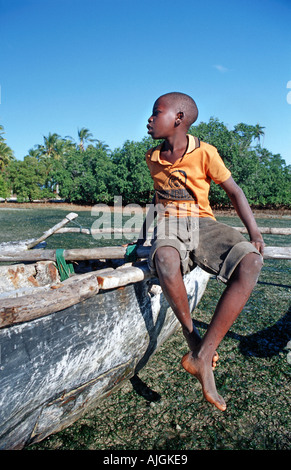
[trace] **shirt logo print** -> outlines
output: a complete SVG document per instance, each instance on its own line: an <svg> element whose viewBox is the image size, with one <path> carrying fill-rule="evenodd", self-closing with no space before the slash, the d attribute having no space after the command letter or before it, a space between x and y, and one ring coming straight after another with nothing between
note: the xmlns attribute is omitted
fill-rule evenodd
<svg viewBox="0 0 291 470"><path fill-rule="evenodd" d="M158 196L163 199L194 201L197 201L196 197L191 193L190 189L187 189L187 175L185 171L181 170L173 170L168 178L167 183L167 189L161 189L157 190Z"/></svg>

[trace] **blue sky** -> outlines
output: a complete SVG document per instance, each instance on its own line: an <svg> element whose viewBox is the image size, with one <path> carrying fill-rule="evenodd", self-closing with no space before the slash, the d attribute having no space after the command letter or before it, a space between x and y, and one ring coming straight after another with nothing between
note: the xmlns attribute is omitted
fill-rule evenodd
<svg viewBox="0 0 291 470"><path fill-rule="evenodd" d="M111 149L122 146L125 140L140 140L147 134L146 125L153 103L158 96L168 91L181 91L189 94L196 100L199 110L198 123L215 116L231 128L240 122L254 125L258 123L265 128L264 146L273 153L279 153L291 165L291 0L228 0L186 1L158 0L154 1L132 0L0 0L0 83L1 89L0 122L4 127L7 144L12 148L17 159L22 159L34 145L43 143L43 136L55 132L64 137L69 135L76 139L78 128L87 127L96 138L108 144Z"/></svg>

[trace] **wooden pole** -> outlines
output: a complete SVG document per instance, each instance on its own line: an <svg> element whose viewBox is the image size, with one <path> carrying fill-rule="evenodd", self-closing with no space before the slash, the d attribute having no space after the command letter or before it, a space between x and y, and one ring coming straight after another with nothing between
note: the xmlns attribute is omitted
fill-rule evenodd
<svg viewBox="0 0 291 470"><path fill-rule="evenodd" d="M264 250L264 259L291 259L291 247L280 247L270 246L266 246Z"/></svg>
<svg viewBox="0 0 291 470"><path fill-rule="evenodd" d="M284 235L290 235L291 233L291 228L287 227L288 228L276 227L258 227L259 230L261 234L265 234ZM233 227L241 233L248 233L246 228L244 227Z"/></svg>
<svg viewBox="0 0 291 470"><path fill-rule="evenodd" d="M72 261L98 259L120 259L125 258L126 248L121 246L115 247L104 247L88 249L72 249L64 250L63 255L66 261ZM6 251L2 253L0 252L0 262L21 261L26 262L46 260L56 261L56 250L50 249L51 250L41 249L36 249L32 250L16 252L11 251L11 252Z"/></svg>
<svg viewBox="0 0 291 470"><path fill-rule="evenodd" d="M26 249L30 249L37 245L43 241L56 232L69 222L73 220L77 217L78 217L78 214L71 212L73 213L70 213L60 222L45 232L42 236L31 242L26 245Z"/></svg>
<svg viewBox="0 0 291 470"><path fill-rule="evenodd" d="M66 261L71 261L101 259L121 259L125 258L126 252L126 247L120 246L113 246L109 247L105 247L86 249L72 249L64 250L63 255ZM31 251L11 252L0 252L0 262L30 262L44 260L56 261L56 250L50 250L36 249ZM264 259L291 259L291 247L284 247L266 246L264 252ZM143 246L138 248L137 253L137 258L148 258L150 247Z"/></svg>
<svg viewBox="0 0 291 470"><path fill-rule="evenodd" d="M81 233L89 235L98 235L114 233L121 233L125 234L134 233L139 233L141 229L139 228L110 228L94 229L71 227L65 227L67 228L62 228L56 231L56 233ZM261 234L287 235L291 235L291 228L287 227L288 228L268 227L258 227ZM247 229L244 227L233 227L241 233L247 233ZM148 233L152 233L153 229L149 227Z"/></svg>

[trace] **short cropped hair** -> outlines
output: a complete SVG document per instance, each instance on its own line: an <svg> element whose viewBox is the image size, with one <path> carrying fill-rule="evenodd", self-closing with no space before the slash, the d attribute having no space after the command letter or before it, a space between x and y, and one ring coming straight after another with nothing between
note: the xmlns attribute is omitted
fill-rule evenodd
<svg viewBox="0 0 291 470"><path fill-rule="evenodd" d="M169 99L176 108L177 113L179 112L183 112L185 121L188 128L197 120L198 114L198 109L196 104L192 97L186 94L179 92L171 92L165 94L160 97L162 98Z"/></svg>

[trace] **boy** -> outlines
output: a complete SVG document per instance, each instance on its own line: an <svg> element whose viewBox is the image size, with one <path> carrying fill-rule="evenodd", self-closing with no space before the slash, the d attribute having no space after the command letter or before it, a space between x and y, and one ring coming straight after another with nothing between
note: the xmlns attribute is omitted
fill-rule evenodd
<svg viewBox="0 0 291 470"><path fill-rule="evenodd" d="M165 296L182 326L182 330L190 350L182 359L182 366L200 381L205 399L222 411L226 409L225 401L217 392L213 373L218 357L216 350L221 341L245 305L257 281L262 265L264 243L248 203L244 194L234 181L214 147L187 133L189 128L197 120L198 112L195 101L187 95L175 92L163 95L155 102L152 115L148 120L148 133L155 139L164 139L163 143L147 152L146 160L154 182L155 194L155 205L149 211L137 244L144 244L147 227L157 215L158 221L149 258L149 266L158 276ZM208 272L214 274L227 285L219 301L207 331L201 340L198 331L193 326L183 276L195 263ZM208 197L211 178L225 190L249 233L250 243L236 230L216 221L209 204Z"/></svg>

